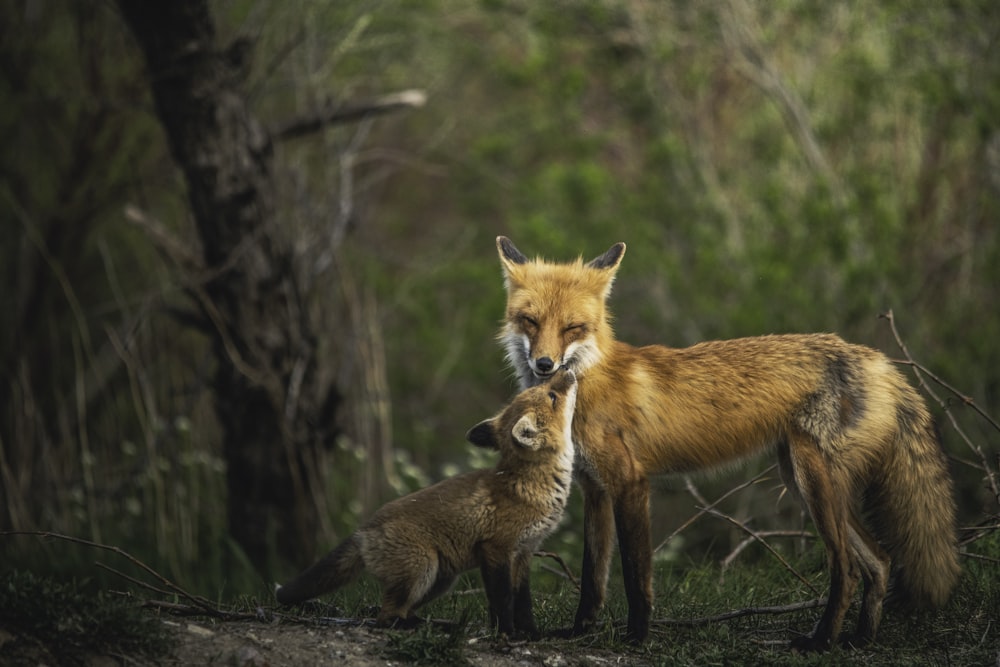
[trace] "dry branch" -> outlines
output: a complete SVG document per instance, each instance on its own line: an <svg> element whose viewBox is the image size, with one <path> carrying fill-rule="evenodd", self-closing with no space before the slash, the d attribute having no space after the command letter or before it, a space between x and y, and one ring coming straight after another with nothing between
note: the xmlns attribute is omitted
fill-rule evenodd
<svg viewBox="0 0 1000 667"><path fill-rule="evenodd" d="M707 512L712 515L725 520L744 531L754 539L759 542L790 572L802 582L815 594L820 594L807 579L790 565L773 547L756 532L747 526L745 522L742 522L726 514L711 508L706 508Z"/></svg>
<svg viewBox="0 0 1000 667"><path fill-rule="evenodd" d="M562 574L579 590L580 586L579 581L573 574L561 556L553 552L545 551L538 551L533 554L535 557L550 558L556 561L560 566L562 570Z"/></svg>
<svg viewBox="0 0 1000 667"><path fill-rule="evenodd" d="M416 89L412 89L397 93L389 94L365 103L340 106L329 103L326 108L313 113L299 116L271 129L270 133L274 140L288 140L297 138L313 133L331 125L355 122L375 115L379 115L403 109L423 107L426 102L426 92Z"/></svg>
<svg viewBox="0 0 1000 667"><path fill-rule="evenodd" d="M814 534L808 531L800 530L770 530L768 531L759 531L754 535L749 536L740 542L720 563L724 572L727 569L743 550L756 541L760 541L763 537L782 537L815 538Z"/></svg>
<svg viewBox="0 0 1000 667"><path fill-rule="evenodd" d="M671 541L681 532L692 524L698 519L731 495L756 483L761 480L778 466L775 464L767 468L751 479L729 490L713 502L708 504L698 493L693 492L694 488L690 478L685 479L688 490L704 507L686 521L662 541L654 550L654 553L658 551Z"/></svg>
<svg viewBox="0 0 1000 667"><path fill-rule="evenodd" d="M972 407L1000 432L1000 427L997 422L976 406L973 400L942 380L922 366L914 361L907 347L903 341L896 327L892 309L879 316L887 320L897 344L905 357L905 364L912 368L922 389L937 402L944 411L956 432L973 452L976 453L982 463L983 469L996 502L1000 507L1000 487L997 480L997 473L990 466L989 461L980 446L972 441L958 423L947 402L941 399L925 379L925 375L958 397L964 404Z"/></svg>
<svg viewBox="0 0 1000 667"><path fill-rule="evenodd" d="M721 614L691 619L656 619L651 622L655 625L686 626L700 626L752 615L776 615L820 607L826 604L826 598L818 598L812 600L784 605L756 607L752 607L725 612Z"/></svg>
<svg viewBox="0 0 1000 667"><path fill-rule="evenodd" d="M190 602L193 606L201 610L201 614L222 618L229 618L230 613L220 609L204 598L189 593L135 557L118 547L104 544L81 538L45 531L1 531L0 537L17 536L31 536L56 539L86 546L106 551L119 555L157 580L168 591L162 591L141 582L131 577L126 576L114 569L97 563L98 567L119 575L134 583L155 591L175 595Z"/></svg>

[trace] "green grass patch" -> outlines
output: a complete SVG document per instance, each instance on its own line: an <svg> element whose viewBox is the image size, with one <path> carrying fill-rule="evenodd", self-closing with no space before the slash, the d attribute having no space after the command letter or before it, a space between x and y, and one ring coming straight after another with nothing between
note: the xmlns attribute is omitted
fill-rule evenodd
<svg viewBox="0 0 1000 667"><path fill-rule="evenodd" d="M468 617L467 612L456 623L447 625L428 623L419 626L411 631L390 631L383 654L386 658L406 664L464 667L472 664L466 656Z"/></svg>
<svg viewBox="0 0 1000 667"><path fill-rule="evenodd" d="M95 656L160 656L170 648L168 636L159 620L139 610L135 604L105 591L96 590L87 582L60 582L25 572L11 571L0 578L0 628L6 633L0 646L0 663L14 665L63 664L83 664Z"/></svg>
<svg viewBox="0 0 1000 667"><path fill-rule="evenodd" d="M974 543L968 548L984 558L963 557L963 576L950 602L943 609L922 613L887 607L876 644L861 650L834 649L823 655L797 655L788 649L789 640L811 631L821 612L820 606L781 613L759 613L760 609L806 602L826 594L828 579L822 547L815 545L801 553L783 553L795 574L768 554L747 552L734 566L724 571L714 560L657 562L654 581L655 604L650 639L640 647L623 642L627 609L617 561L613 566L607 602L597 628L583 636L566 639L559 632L571 627L579 597L573 583L545 567L548 561L536 558L532 576L535 617L544 638L537 643L507 642L489 627L486 601L479 575L473 571L461 576L452 591L418 611L429 621L413 630L379 630L378 653L388 660L404 664L468 665L483 654L521 652L544 658L559 656L569 664L588 664L589 656L622 660L635 665L773 664L778 665L893 665L996 664L1000 645L1000 580L996 556L1000 551L1000 530ZM124 598L102 591L94 580L67 583L22 572L11 572L0 579L0 664L84 664L94 656L162 656L169 648L166 633L157 619ZM382 596L376 579L366 575L335 593L293 609L280 608L285 622L329 625L329 619L374 619ZM220 611L266 620L269 610L279 611L269 590L260 589L255 595L235 597L220 606ZM848 612L844 630L852 631L860 607L857 598ZM721 617L737 610L756 610L736 617ZM569 568L578 567L577 556L567 557Z"/></svg>
<svg viewBox="0 0 1000 667"><path fill-rule="evenodd" d="M806 665L886 665L996 664L1000 650L1000 565L993 561L963 558L963 576L950 602L942 609L923 613L887 606L877 642L864 649L846 650L838 647L825 654L801 655L790 652L788 641L811 631L823 608L819 607L778 614L753 613L723 621L713 618L735 610L790 605L815 599L827 593L828 577L821 547L817 546L798 556L785 555L791 566L809 582L809 586L774 559L764 555L755 562L738 563L724 572L715 562L657 564L654 583L655 605L650 641L638 648L622 641L628 611L616 562L614 566L601 625L592 633L570 639L556 639L552 634L571 625L579 595L570 582L536 570L533 574L535 616L545 638L536 645L542 651L562 653L571 663L589 652L615 653L635 665L720 665L741 664ZM466 664L469 637L490 638L485 600L477 574L463 575L453 591L419 611L422 617L454 621L454 630L432 622L412 631L392 631L387 658L423 664ZM347 587L330 598L345 615L373 616L379 603L378 586L370 581ZM1000 544L1000 536L992 535L972 545L976 553L993 554ZM852 631L860 605L857 595L845 620L845 630Z"/></svg>

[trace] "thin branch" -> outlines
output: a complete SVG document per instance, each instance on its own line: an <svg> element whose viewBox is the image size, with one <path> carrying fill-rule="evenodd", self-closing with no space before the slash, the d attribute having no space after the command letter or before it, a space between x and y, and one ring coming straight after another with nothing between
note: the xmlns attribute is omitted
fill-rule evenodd
<svg viewBox="0 0 1000 667"><path fill-rule="evenodd" d="M892 360L897 364L910 366L916 370L925 374L937 383L955 395L962 403L976 412L992 426L996 430L1000 433L1000 424L995 420L975 403L974 399L964 394L918 362L914 361L908 357L906 360ZM881 316L891 320L891 312Z"/></svg>
<svg viewBox="0 0 1000 667"><path fill-rule="evenodd" d="M581 588L578 579L573 574L561 556L556 553L547 551L537 551L532 554L536 557L545 558L550 558L556 561L560 566L565 577L578 589Z"/></svg>
<svg viewBox="0 0 1000 667"><path fill-rule="evenodd" d="M173 594L177 595L201 609L205 614L220 617L227 617L227 612L222 611L205 599L191 594L127 552L118 547L103 544L80 538L47 531L0 531L0 537L17 536L22 535L56 539L95 548L113 553L121 556L157 580ZM104 568L114 572L110 568Z"/></svg>
<svg viewBox="0 0 1000 667"><path fill-rule="evenodd" d="M829 163L821 147L804 102L785 84L776 68L771 64L760 42L759 30L753 8L744 0L729 0L720 13L723 40L733 55L733 61L735 68L754 83L772 100L810 167L822 178L840 207L845 207L848 198L843 182Z"/></svg>
<svg viewBox="0 0 1000 667"><path fill-rule="evenodd" d="M99 568L109 572L139 587L160 595L170 596L175 594L174 592L160 588L126 574L121 571L99 562L94 563Z"/></svg>
<svg viewBox="0 0 1000 667"><path fill-rule="evenodd" d="M277 127L271 129L271 135L274 140L279 141L294 139L314 133L331 125L355 122L375 115L379 115L403 109L418 108L426 104L427 97L424 91L417 89L411 89L397 93L389 94L365 103L341 106L330 104L323 110L294 118Z"/></svg>
<svg viewBox="0 0 1000 667"><path fill-rule="evenodd" d="M751 607L727 612L712 616L689 619L653 619L652 624L656 625L679 626L700 626L752 615L775 615L788 613L820 607L826 604L826 598L817 598L817 599L784 605L757 607Z"/></svg>
<svg viewBox="0 0 1000 667"><path fill-rule="evenodd" d="M912 367L922 389L940 405L949 419L954 429L971 450L977 454L982 462L984 470L995 500L1000 506L1000 488L997 481L995 472L990 468L989 461L981 448L971 440L960 426L948 406L929 385L924 378L924 373L953 393L962 398L964 403L974 405L971 399L965 396L942 381L934 375L915 362L897 330L892 310L880 315L880 317L887 320L894 337L900 349L906 357L906 363ZM988 421L996 427L996 422L987 416ZM982 415L984 413L976 409Z"/></svg>
<svg viewBox="0 0 1000 667"><path fill-rule="evenodd" d="M801 574L796 570L765 540L756 532L751 529L745 524L726 514L711 508L706 508L706 512L712 515L725 520L749 534L753 538L760 542L784 567L808 587L813 593L818 595L819 593L811 583Z"/></svg>
<svg viewBox="0 0 1000 667"><path fill-rule="evenodd" d="M721 562L722 570L726 571L739 554L751 544L760 537L784 537L815 538L814 534L808 531L800 530L770 530L756 532L757 537L749 536L742 540Z"/></svg>
<svg viewBox="0 0 1000 667"><path fill-rule="evenodd" d="M969 552L959 552L962 556L976 560L981 560L993 563L1000 563L1000 559L996 558L973 553Z"/></svg>
<svg viewBox="0 0 1000 667"><path fill-rule="evenodd" d="M778 464L774 464L749 480L731 489L711 503L704 502L699 496L692 493L695 497L704 507L686 521L663 540L653 551L657 552L660 550L680 533L692 524L698 519L731 495L758 482L775 469ZM693 485L690 481L690 477L685 479L690 493L694 489Z"/></svg>
<svg viewBox="0 0 1000 667"><path fill-rule="evenodd" d="M153 609L167 612L173 616L205 616L206 612L201 607L158 600L146 600L140 605L142 608ZM258 620L261 616L256 613L242 612L244 613L230 612L220 612L219 617L227 621L244 620Z"/></svg>

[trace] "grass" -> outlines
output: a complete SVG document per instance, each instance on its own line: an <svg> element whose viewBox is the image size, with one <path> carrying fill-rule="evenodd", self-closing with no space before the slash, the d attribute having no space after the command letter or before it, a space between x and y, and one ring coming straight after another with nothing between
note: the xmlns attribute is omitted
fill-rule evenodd
<svg viewBox="0 0 1000 667"><path fill-rule="evenodd" d="M469 615L467 611L455 624L449 627L430 623L424 624L411 631L390 631L386 647L383 651L383 655L391 660L400 661L406 664L425 665L445 665L455 667L464 667L472 664L465 654L465 648L468 638Z"/></svg>
<svg viewBox="0 0 1000 667"><path fill-rule="evenodd" d="M963 575L951 601L941 610L920 613L887 607L876 644L863 649L847 650L838 647L826 654L798 655L787 649L790 638L810 632L822 609L817 608L776 615L749 615L736 619L692 625L671 623L715 616L731 610L762 606L783 605L815 599L816 595L772 558L762 557L758 562L733 565L723 576L715 562L658 565L654 585L656 606L650 640L639 648L622 641L627 610L617 568L613 572L602 625L594 633L567 640L549 636L536 644L538 650L565 654L571 665L577 662L567 654L595 652L617 654L636 665L723 665L740 664L807 665L923 665L996 664L1000 653L1000 579L997 562L964 558ZM452 592L420 611L424 617L457 621L454 630L443 629L440 624L427 624L412 632L390 632L386 658L416 664L467 664L465 653L469 638L496 639L486 626L486 606L477 576L466 575ZM546 635L571 625L578 595L572 584L536 569L534 573L536 620ZM371 616L379 602L377 586L370 581L346 589L334 596L341 611ZM797 558L788 559L823 595L828 582L821 548L817 547ZM994 534L973 545L976 551L990 556L1000 551L1000 535ZM851 630L859 607L855 599L844 626Z"/></svg>
<svg viewBox="0 0 1000 667"><path fill-rule="evenodd" d="M84 664L93 656L157 656L169 649L170 644L160 620L138 610L135 604L104 591L95 590L90 582L60 582L25 572L13 571L5 574L0 581L0 628L9 634L0 645L0 663L5 665Z"/></svg>
<svg viewBox="0 0 1000 667"><path fill-rule="evenodd" d="M862 650L836 649L820 655L797 655L788 650L789 639L810 631L821 610L816 608L775 615L752 614L732 619L691 623L733 610L804 602L817 597L809 585L824 594L828 580L821 546L816 545L800 555L783 554L810 585L805 584L769 555L747 553L724 573L715 561L657 563L654 582L655 606L650 641L639 647L622 641L627 610L617 563L613 566L608 599L599 628L583 636L566 639L555 636L571 624L579 595L570 581L543 568L547 561L536 559L533 577L535 618L546 639L517 648L537 655L562 656L568 664L587 664L593 654L638 665L772 664L777 665L887 665L998 664L1000 641L1000 531L995 531L968 547L982 559L963 558L963 576L950 602L941 610L917 613L887 608L877 643ZM0 634L0 664L81 664L90 656L158 656L167 648L165 636L157 620L123 599L95 589L94 581L62 583L23 572L11 572L0 579L0 628L15 639ZM425 624L412 631L385 630L381 650L385 659L402 664L469 665L473 650L504 653L511 647L488 627L485 598L476 572L461 576L454 590L421 610L421 616L447 622ZM301 607L285 618L373 618L380 602L380 589L373 578L365 576L330 597ZM261 589L256 596L236 598L228 603L229 610L254 615L275 605L270 591ZM844 627L851 629L859 607L855 600ZM568 558L569 567L579 566L575 557Z"/></svg>

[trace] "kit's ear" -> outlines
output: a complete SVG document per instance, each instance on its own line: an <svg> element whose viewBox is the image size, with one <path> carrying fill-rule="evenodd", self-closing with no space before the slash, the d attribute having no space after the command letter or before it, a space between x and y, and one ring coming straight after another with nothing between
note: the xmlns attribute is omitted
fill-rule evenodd
<svg viewBox="0 0 1000 667"><path fill-rule="evenodd" d="M533 414L529 413L522 416L518 421L513 428L512 435L515 442L528 449L537 449L540 444L538 440L539 431L536 425L535 419Z"/></svg>
<svg viewBox="0 0 1000 667"><path fill-rule="evenodd" d="M499 449L499 445L497 437L497 433L492 419L481 422L468 431L466 436L468 441L477 446L490 449Z"/></svg>

